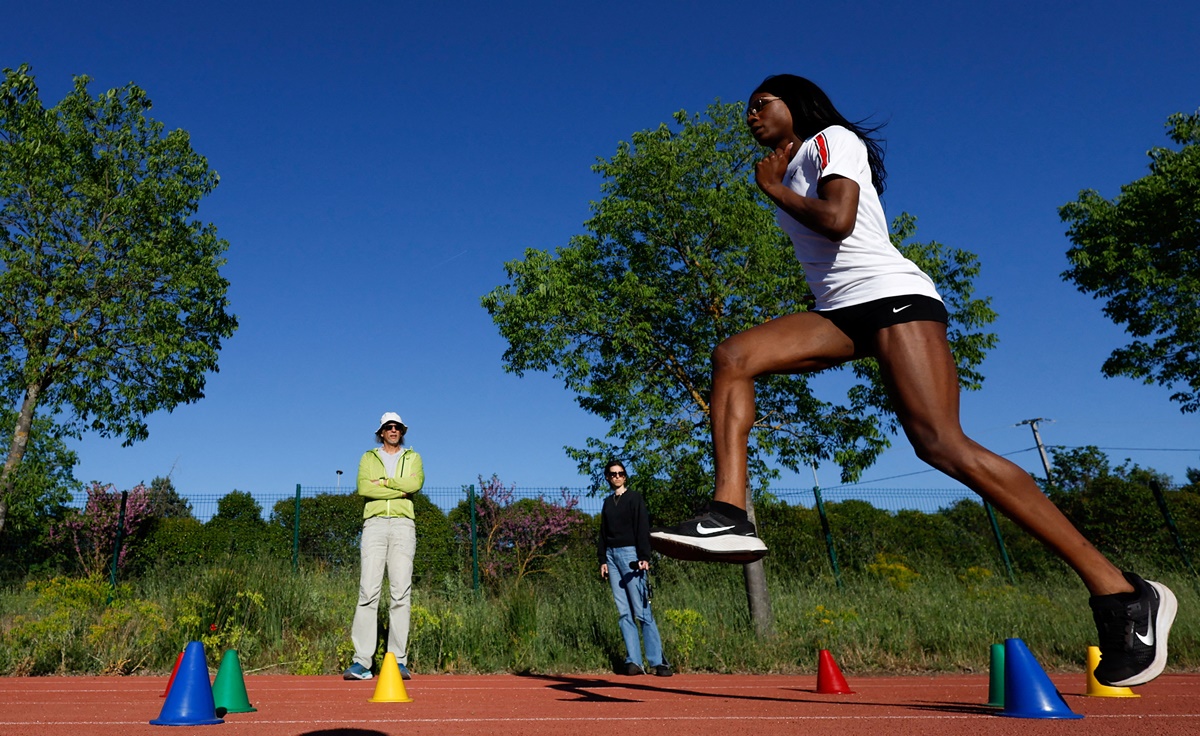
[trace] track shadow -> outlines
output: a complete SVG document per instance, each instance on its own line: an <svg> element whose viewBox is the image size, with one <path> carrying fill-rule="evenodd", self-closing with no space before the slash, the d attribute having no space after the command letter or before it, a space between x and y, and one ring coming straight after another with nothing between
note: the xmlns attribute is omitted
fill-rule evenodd
<svg viewBox="0 0 1200 736"><path fill-rule="evenodd" d="M521 673L517 676L553 683L547 687L576 696L572 702L611 702L616 703L641 702L639 698L629 696L638 693L665 693L703 698L725 699L793 703L802 701L790 698L697 691L684 688L640 684L636 681L645 677L630 677L628 682L596 678ZM604 690L623 691L619 694L610 695L599 692Z"/></svg>
<svg viewBox="0 0 1200 736"><path fill-rule="evenodd" d="M994 715L1002 711L1002 708L973 703L923 702L905 703L903 707L919 710L980 715Z"/></svg>
<svg viewBox="0 0 1200 736"><path fill-rule="evenodd" d="M788 702L801 702L872 707L903 708L918 710L954 713L990 715L999 712L999 708L974 703L897 701L891 702L867 701L859 699L852 700L814 699L810 700L798 699ZM817 694L815 690L788 688L791 692Z"/></svg>

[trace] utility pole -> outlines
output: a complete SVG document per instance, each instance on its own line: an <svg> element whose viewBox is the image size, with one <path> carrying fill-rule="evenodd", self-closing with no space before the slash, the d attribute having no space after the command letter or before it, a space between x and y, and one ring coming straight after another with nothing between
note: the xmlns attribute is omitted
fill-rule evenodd
<svg viewBox="0 0 1200 736"><path fill-rule="evenodd" d="M1039 451L1041 459L1046 475L1047 483L1051 482L1051 467L1038 428L1038 422L1049 422L1054 420L1043 418L1035 418L1018 422L1017 426L1023 425L1027 425L1031 426L1036 445Z"/></svg>
<svg viewBox="0 0 1200 736"><path fill-rule="evenodd" d="M341 469L335 471L337 478L337 492L340 493L340 483L343 472Z"/></svg>

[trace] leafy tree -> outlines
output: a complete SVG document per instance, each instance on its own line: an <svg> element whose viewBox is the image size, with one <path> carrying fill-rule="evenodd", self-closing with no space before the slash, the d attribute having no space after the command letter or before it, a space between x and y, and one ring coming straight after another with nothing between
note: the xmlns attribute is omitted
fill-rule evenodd
<svg viewBox="0 0 1200 736"><path fill-rule="evenodd" d="M216 371L219 345L236 330L237 320L226 312L228 282L218 273L228 244L217 237L214 226L193 220L201 198L212 191L219 177L192 148L185 130L165 132L163 124L147 116L152 104L143 90L132 84L91 97L86 76L76 77L73 90L56 106L44 108L28 65L5 70L0 85L0 390L10 406L20 407L0 477L0 530L4 526L18 468L27 450L36 412L57 417L71 435L90 429L106 436L123 436L127 445L147 437L146 414L202 399L207 371Z"/></svg>
<svg viewBox="0 0 1200 736"><path fill-rule="evenodd" d="M1082 190L1078 199L1059 208L1060 217L1070 225L1067 234L1074 245L1066 252L1072 267L1063 273L1064 280L1073 281L1081 292L1106 301L1103 313L1135 339L1112 352L1101 368L1105 377L1127 376L1173 389L1171 397L1185 413L1200 411L1200 111L1190 115L1176 113L1167 118L1168 135L1181 149L1157 147L1150 150L1150 174L1122 187L1120 195L1110 202L1093 190Z"/></svg>
<svg viewBox="0 0 1200 736"><path fill-rule="evenodd" d="M204 526L204 541L209 555L261 554L282 556L291 554L291 533L286 533L279 525L269 525L262 515L263 507L250 493L234 489L218 500L217 512Z"/></svg>
<svg viewBox="0 0 1200 736"><path fill-rule="evenodd" d="M521 375L527 371L550 371L577 395L579 406L609 422L608 441L589 437L585 447L565 448L583 472L592 474L598 491L604 487L598 475L608 457L624 457L638 466L639 485L654 513L690 504L709 493L712 465L709 426L710 354L720 341L770 319L806 309L807 286L787 238L774 222L774 207L752 182L752 165L764 155L745 128L742 104L714 103L704 117L677 112L674 125L633 133L632 142L619 142L616 154L592 167L605 178L584 233L553 253L527 248L524 260L506 263L508 281L481 299L509 346L504 355L505 370ZM811 376L770 376L757 381L757 416L752 429L748 457L751 491L763 491L781 466L796 471L816 460L836 460L846 482L857 478L889 444L888 434L897 428L876 365L870 360L842 367L856 378L841 402L819 399L810 386ZM951 313L950 336L964 387L975 388L981 379L976 368L995 336L973 331L995 319L986 300L971 299L972 280L979 269L974 255L934 243L902 245L915 232L915 219L904 214L894 222L894 241L938 282ZM751 615L760 633L770 629L769 605L761 563L744 568Z"/></svg>
<svg viewBox="0 0 1200 736"><path fill-rule="evenodd" d="M363 498L353 494L319 494L300 499L299 552L307 557L322 560L334 565L357 565L359 561L359 542L362 528ZM291 540L295 526L296 503L294 499L285 498L275 502L271 515L271 524L277 527Z"/></svg>
<svg viewBox="0 0 1200 736"><path fill-rule="evenodd" d="M1195 539L1200 527L1200 497L1186 490L1172 490L1172 478L1162 473L1127 461L1113 468L1106 454L1093 446L1082 448L1051 448L1055 481L1049 487L1049 496L1090 541L1123 564L1131 564L1140 559L1150 559L1160 564L1177 565L1180 558L1152 489L1156 486L1167 491L1162 495L1184 539Z"/></svg>
<svg viewBox="0 0 1200 736"><path fill-rule="evenodd" d="M262 515L262 506L250 493L234 489L218 500L218 509L214 518L232 523L243 524L249 526L256 526L265 524Z"/></svg>
<svg viewBox="0 0 1200 736"><path fill-rule="evenodd" d="M193 510L189 500L180 496L169 476L167 477L155 477L152 481L148 490L151 515L158 518L194 518Z"/></svg>
<svg viewBox="0 0 1200 736"><path fill-rule="evenodd" d="M788 240L774 222L774 209L752 182L752 165L764 154L745 129L742 105L716 103L702 116L676 113L675 125L637 132L608 160L600 160L592 169L603 176L603 199L593 204L587 231L553 253L528 248L523 259L505 264L509 281L481 299L506 341L504 369L522 376L526 371L550 371L576 395L579 406L611 423L607 440L587 439L586 446L566 448L583 473L592 473L600 490L599 469L608 457L625 457L637 466L638 484L648 499L659 493L686 497L709 485L712 471L709 431L710 353L721 340L769 319L805 309L806 285ZM895 423L874 363L865 360L846 368L857 379L840 402L817 398L807 376L772 376L757 381L757 411L750 447L751 479L762 490L781 466L796 471L814 460L836 460L846 482L857 478L887 446ZM915 218L902 214L894 224L894 240L937 281L952 313L950 336L965 388L976 388L982 379L976 369L995 336L975 331L995 318L986 301L970 297L978 264L974 255L937 244L902 244L915 233Z"/></svg>
<svg viewBox="0 0 1200 736"><path fill-rule="evenodd" d="M76 453L69 449L59 435L59 430L49 418L39 417L32 424L25 459L15 473L6 526L0 535L1 567L17 572L26 566L48 557L46 536L52 524L63 517L75 492L82 490L82 485L72 476L77 460ZM10 433L16 422L16 412L0 409L0 433Z"/></svg>
<svg viewBox="0 0 1200 736"><path fill-rule="evenodd" d="M444 583L447 575L460 571L462 564L455 554L455 531L446 513L431 501L427 494L419 493L412 497L417 526L418 542L414 560L414 582L432 585Z"/></svg>

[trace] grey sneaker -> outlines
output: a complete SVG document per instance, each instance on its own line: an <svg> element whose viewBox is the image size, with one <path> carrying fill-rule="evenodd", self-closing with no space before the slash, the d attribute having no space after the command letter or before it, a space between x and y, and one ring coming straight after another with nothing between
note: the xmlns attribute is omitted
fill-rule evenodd
<svg viewBox="0 0 1200 736"><path fill-rule="evenodd" d="M1144 684L1161 674L1166 665L1168 635L1177 611L1177 601L1170 589L1160 583L1144 580L1133 573L1125 572L1124 576L1134 587L1134 593L1090 597L1089 602L1098 631L1101 659L1094 672L1095 677L1101 684L1116 687L1127 687Z"/></svg>
<svg viewBox="0 0 1200 736"><path fill-rule="evenodd" d="M356 662L348 667L342 674L344 680L370 680L373 676L371 670Z"/></svg>

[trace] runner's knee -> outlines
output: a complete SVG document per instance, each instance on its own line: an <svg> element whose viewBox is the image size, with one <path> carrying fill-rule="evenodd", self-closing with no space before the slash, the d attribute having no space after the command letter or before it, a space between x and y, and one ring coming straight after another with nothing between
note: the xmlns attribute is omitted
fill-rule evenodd
<svg viewBox="0 0 1200 736"><path fill-rule="evenodd" d="M731 377L746 375L749 353L741 347L732 339L727 339L721 343L714 349L711 358L714 375L719 375Z"/></svg>

